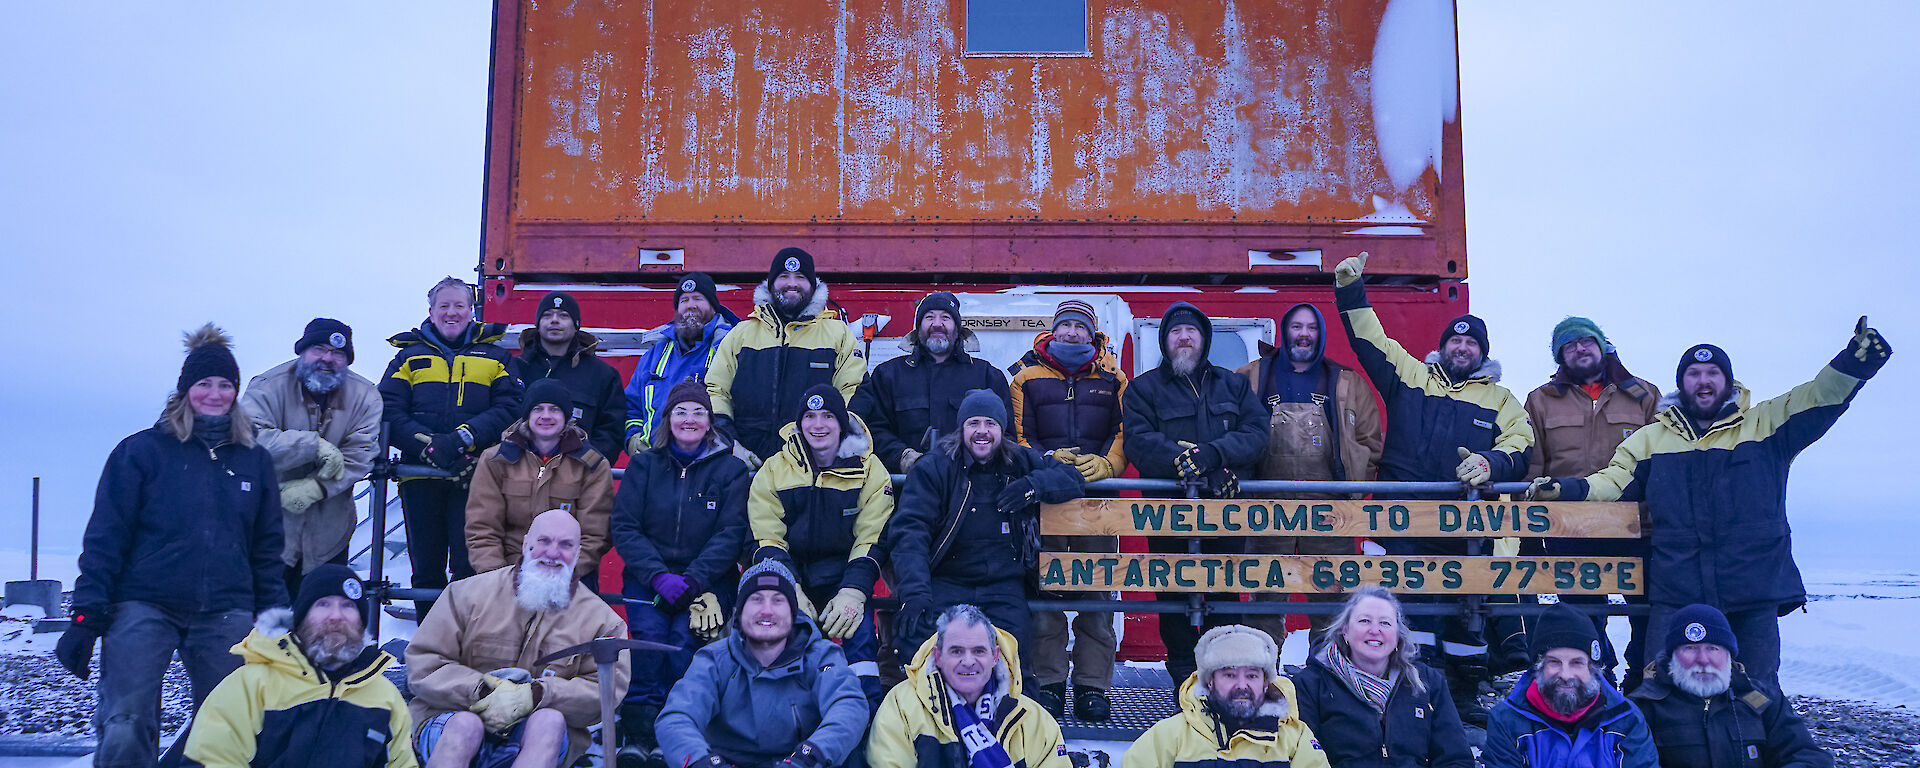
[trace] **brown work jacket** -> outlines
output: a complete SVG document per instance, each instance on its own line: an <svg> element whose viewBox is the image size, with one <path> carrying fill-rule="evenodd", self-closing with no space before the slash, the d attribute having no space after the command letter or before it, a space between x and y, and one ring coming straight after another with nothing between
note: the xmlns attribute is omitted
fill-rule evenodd
<svg viewBox="0 0 1920 768"><path fill-rule="evenodd" d="M565 509L577 519L581 529L581 552L575 571L580 576L594 571L610 546L609 524L614 491L609 461L586 444L586 434L577 426L570 424L562 434L555 456L544 460L535 452L524 422L516 422L499 444L484 451L476 462L466 508L465 535L471 565L477 574L520 563L524 537L534 517L551 509Z"/></svg>
<svg viewBox="0 0 1920 768"><path fill-rule="evenodd" d="M1337 437L1337 452L1341 476L1334 479L1353 481L1369 481L1375 478L1384 443L1379 410L1372 391L1354 370L1323 358L1318 364L1335 374L1334 396L1327 406L1330 416L1330 424ZM1269 353L1236 369L1235 373L1246 377L1256 393L1260 392L1266 376L1266 367L1278 359L1278 353ZM1280 433L1281 424L1271 417L1273 410L1270 403L1268 407L1270 436ZM1296 479L1268 476L1264 470L1260 479Z"/></svg>
<svg viewBox="0 0 1920 768"><path fill-rule="evenodd" d="M1563 370L1557 370L1550 381L1529 393L1524 406L1534 430L1535 442L1526 477L1583 477L1607 467L1617 447L1634 431L1653 420L1661 394L1655 385L1631 375L1611 352L1605 356L1605 386L1597 399L1590 398L1586 391L1566 377Z"/></svg>

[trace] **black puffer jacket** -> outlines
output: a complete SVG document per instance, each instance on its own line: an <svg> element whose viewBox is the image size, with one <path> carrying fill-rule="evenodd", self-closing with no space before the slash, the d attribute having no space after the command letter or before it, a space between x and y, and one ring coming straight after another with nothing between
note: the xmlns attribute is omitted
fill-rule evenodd
<svg viewBox="0 0 1920 768"><path fill-rule="evenodd" d="M656 447L632 457L614 500L611 523L614 546L624 562L624 594L631 599L651 600L653 596L651 580L661 573L676 573L693 581L702 590L730 596L739 577L735 567L745 550L748 538L747 501L750 482L745 464L731 455L729 442L714 442L695 460L685 464L656 436Z"/></svg>
<svg viewBox="0 0 1920 768"><path fill-rule="evenodd" d="M493 343L503 336L505 328L500 324L471 323L461 339L449 344L426 322L420 327L392 336L388 342L399 349L377 386L383 401L383 418L391 427L389 443L401 449L404 462L419 463L425 445L412 437L416 434L435 435L453 433L464 427L472 439L471 453L477 456L480 450L498 443L506 429L516 420L523 390L512 370L510 353Z"/></svg>
<svg viewBox="0 0 1920 768"><path fill-rule="evenodd" d="M1331 764L1345 768L1473 768L1475 764L1442 673L1423 665L1417 666L1425 690L1416 693L1408 680L1400 679L1389 696L1385 713L1376 712L1316 655L1302 672L1293 676L1301 718L1318 738Z"/></svg>
<svg viewBox="0 0 1920 768"><path fill-rule="evenodd" d="M183 442L161 425L125 438L108 457L97 490L94 510L87 524L72 605L97 611L123 601L142 601L185 612L244 610L255 612L289 603L284 586L282 513L274 464L267 449L225 443L211 448L196 437Z"/></svg>
<svg viewBox="0 0 1920 768"><path fill-rule="evenodd" d="M936 362L930 353L917 345L907 355L880 363L856 391L848 406L866 422L874 438L874 452L891 472L899 472L902 452L909 448L924 454L931 452L938 435L950 434L958 428L957 411L966 393L977 388L991 390L1006 406L1010 399L1006 375L986 360L972 357L956 346L946 362Z"/></svg>
<svg viewBox="0 0 1920 768"><path fill-rule="evenodd" d="M1816 743L1803 720L1779 691L1754 684L1736 664L1729 691L1704 700L1672 684L1661 667L1630 695L1647 719L1659 754L1660 765L1666 768L1831 768L1834 758Z"/></svg>
<svg viewBox="0 0 1920 768"><path fill-rule="evenodd" d="M942 447L914 465L905 482L899 503L887 531L895 592L903 601L930 600L932 574L940 571L954 547L956 535L967 527L966 513L980 500L973 497L977 471L972 455L958 446L957 457ZM1061 503L1082 496L1085 482L1075 469L1040 452L1008 440L1006 459L992 469L994 494L1014 479L1025 478L1033 486L1038 502ZM1023 509L1017 521L1021 541L1020 554L1026 569L1034 568L1039 542L1037 504ZM992 508L993 498L987 498L987 507Z"/></svg>
<svg viewBox="0 0 1920 768"><path fill-rule="evenodd" d="M617 370L596 355L597 337L585 331L579 331L566 354L556 357L547 354L539 341L537 327L523 330L520 339L521 356L514 358L514 372L524 387L538 379L551 378L561 381L573 399L572 421L587 433L589 444L603 456L613 460L618 458L624 450L625 395L621 376Z"/></svg>
<svg viewBox="0 0 1920 768"><path fill-rule="evenodd" d="M1209 446L1218 452L1222 465L1242 480L1252 479L1269 440L1268 412L1245 377L1206 362L1212 334L1211 322L1202 314L1201 365L1188 377L1175 374L1167 355L1168 324L1163 321L1160 330L1161 364L1133 379L1122 400L1125 455L1143 478L1179 479L1173 460L1181 452L1180 441ZM1184 308L1199 314L1198 309L1183 301L1168 308L1168 315Z"/></svg>

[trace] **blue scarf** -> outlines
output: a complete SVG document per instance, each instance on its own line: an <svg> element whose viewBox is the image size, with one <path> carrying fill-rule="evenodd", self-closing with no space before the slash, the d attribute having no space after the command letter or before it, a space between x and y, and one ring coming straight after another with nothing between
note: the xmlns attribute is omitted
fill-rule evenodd
<svg viewBox="0 0 1920 768"><path fill-rule="evenodd" d="M975 707L969 707L960 697L949 690L948 696L953 715L953 720L958 737L968 754L970 768L1011 768L1013 761L993 733L991 719L994 707L999 697L993 695L991 683Z"/></svg>

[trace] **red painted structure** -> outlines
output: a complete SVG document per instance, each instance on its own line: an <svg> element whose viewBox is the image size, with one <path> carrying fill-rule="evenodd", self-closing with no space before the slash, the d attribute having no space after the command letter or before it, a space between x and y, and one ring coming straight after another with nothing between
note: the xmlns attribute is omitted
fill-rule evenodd
<svg viewBox="0 0 1920 768"><path fill-rule="evenodd" d="M741 314L774 251L793 244L813 252L844 316L910 317L912 302L932 289L989 295L1038 284L1121 297L1137 319L1155 318L1174 299L1191 301L1218 318L1271 319L1296 301L1314 301L1333 316L1329 271L1341 258L1369 251L1370 292L1388 328L1411 350L1429 350L1446 320L1467 310L1461 141L1451 5L1402 0L1249 3L1230 0L1088 0L1088 51L1068 55L978 56L964 50L968 0L846 0L808 5L715 0L548 4L500 0L496 6L481 263L486 320L525 324L540 293L567 285L595 329L644 329L665 322L675 275L700 270L737 287L721 299ZM1122 654L1136 659L1158 654L1150 617L1135 617ZM1134 328L1107 328L1131 368ZM1328 353L1350 363L1344 336L1332 328ZM630 376L634 356L608 358Z"/></svg>

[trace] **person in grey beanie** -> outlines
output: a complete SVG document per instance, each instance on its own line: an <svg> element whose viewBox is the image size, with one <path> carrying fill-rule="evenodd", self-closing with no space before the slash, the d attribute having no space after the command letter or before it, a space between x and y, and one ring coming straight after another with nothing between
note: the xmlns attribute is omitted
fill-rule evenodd
<svg viewBox="0 0 1920 768"><path fill-rule="evenodd" d="M910 658L931 632L933 620L944 607L965 602L979 606L996 626L1012 634L1023 650L1027 644L1029 621L1027 576L1036 567L1039 547L1038 503L1060 503L1083 495L1084 480L1076 469L1015 441L1006 433L1007 411L998 393L974 389L963 398L957 413L960 429L944 438L910 471L887 534L894 573L893 584L903 606L896 621L895 646L902 658Z"/></svg>

